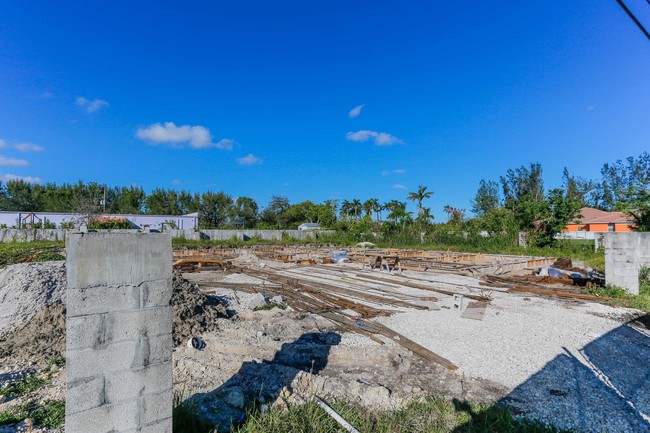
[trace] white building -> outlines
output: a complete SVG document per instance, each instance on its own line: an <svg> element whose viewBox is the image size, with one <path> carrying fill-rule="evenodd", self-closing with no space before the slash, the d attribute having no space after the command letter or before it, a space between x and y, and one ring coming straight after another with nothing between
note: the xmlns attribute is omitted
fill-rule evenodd
<svg viewBox="0 0 650 433"><path fill-rule="evenodd" d="M47 222L56 226L56 228L61 228L62 224L71 224L76 228L87 222L87 215L81 214L44 212L22 212L0 211L0 226L10 228L24 228L39 223L43 225ZM153 215L131 214L105 214L97 215L98 218L107 219L126 219L131 225L133 229L143 229L147 227L154 230L162 230L165 228L175 228L183 230L196 229L198 226L198 212L185 215Z"/></svg>

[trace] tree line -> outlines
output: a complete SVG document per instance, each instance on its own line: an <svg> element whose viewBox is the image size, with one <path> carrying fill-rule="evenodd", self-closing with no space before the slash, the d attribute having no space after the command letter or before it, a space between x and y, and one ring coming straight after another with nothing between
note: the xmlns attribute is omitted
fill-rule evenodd
<svg viewBox="0 0 650 433"><path fill-rule="evenodd" d="M274 196L263 209L252 197L233 197L222 191L197 193L158 188L147 194L141 187L111 187L97 183L55 184L32 184L19 180L0 183L0 210L15 211L77 213L89 215L105 213L121 214L181 215L198 212L200 228L221 228L296 229L300 223L312 222L365 240L378 232L386 237L397 236L416 238L435 232L488 233L493 236L507 234L511 237L520 231L528 231L535 243L542 246L554 243L554 235L579 215L579 208L587 206L609 211L614 210L625 211L634 217L637 229L650 231L650 154L644 152L638 156L602 166L600 178L592 180L573 176L565 167L562 187L545 190L541 164L535 163L507 170L498 180L481 180L470 206L475 217L469 219L464 209L447 204L444 208L448 222L435 224L433 212L424 204L434 193L426 186L421 185L406 197L406 201L392 200L383 203L376 199L327 200L322 203L307 201L291 204L286 196ZM412 201L418 210L414 213L407 211L407 201Z"/></svg>
<svg viewBox="0 0 650 433"><path fill-rule="evenodd" d="M541 164L535 163L509 170L497 180L481 180L477 192L472 201L472 212L477 216L472 223L490 232L506 231L510 228L529 231L534 237L537 243L543 245L553 243L553 236L579 215L579 208L590 207L606 211L622 211L632 216L637 229L643 231L650 230L650 153L644 152L638 156L604 164L600 171L600 179L587 179L571 175L569 168L564 168L562 187L545 191Z"/></svg>

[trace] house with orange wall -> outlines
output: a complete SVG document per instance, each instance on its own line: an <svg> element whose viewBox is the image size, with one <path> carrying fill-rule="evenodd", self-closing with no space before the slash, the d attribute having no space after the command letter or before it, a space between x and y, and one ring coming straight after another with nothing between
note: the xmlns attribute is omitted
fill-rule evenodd
<svg viewBox="0 0 650 433"><path fill-rule="evenodd" d="M633 218L622 212L611 212L603 211L593 208L585 207L580 209L580 214L583 215L567 225L564 231L571 232L633 232Z"/></svg>

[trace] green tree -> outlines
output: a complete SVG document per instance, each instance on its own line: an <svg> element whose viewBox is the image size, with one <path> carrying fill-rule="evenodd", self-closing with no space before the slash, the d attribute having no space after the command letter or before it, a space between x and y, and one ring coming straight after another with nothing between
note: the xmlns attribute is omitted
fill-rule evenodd
<svg viewBox="0 0 650 433"><path fill-rule="evenodd" d="M418 209L418 216L421 216L423 211L423 200L429 198L433 195L433 191L428 191L426 186L419 185L417 192L410 192L406 200L417 201Z"/></svg>
<svg viewBox="0 0 650 433"><path fill-rule="evenodd" d="M552 245L556 242L555 235L561 232L566 226L570 222L580 216L580 211L581 203L576 200L571 200L567 198L563 189L557 188L549 191L548 196L547 216L539 222L539 231L536 243L540 246L545 246Z"/></svg>
<svg viewBox="0 0 650 433"><path fill-rule="evenodd" d="M221 227L227 224L232 213L233 198L223 192L214 193L210 191L201 194L201 203L199 207L199 227L207 229L213 229Z"/></svg>
<svg viewBox="0 0 650 433"><path fill-rule="evenodd" d="M478 216L482 216L499 206L499 202L498 183L494 181L487 181L483 179L479 182L479 187L475 196L471 203L472 207L471 211Z"/></svg>
<svg viewBox="0 0 650 433"><path fill-rule="evenodd" d="M185 191L181 191L178 196L178 201L180 206L181 212L184 215L196 212L198 211L201 203L200 195L197 193L192 194L192 193Z"/></svg>
<svg viewBox="0 0 650 433"><path fill-rule="evenodd" d="M463 223L464 219L465 211L464 209L456 208L449 205L444 206L444 212L448 214L448 223L451 223L453 225L459 226Z"/></svg>
<svg viewBox="0 0 650 433"><path fill-rule="evenodd" d="M545 198L542 175L542 166L538 163L530 163L529 167L522 166L516 169L508 169L505 176L500 177L503 190L505 205L512 210L516 208L518 204L525 201L530 202L542 202Z"/></svg>
<svg viewBox="0 0 650 433"><path fill-rule="evenodd" d="M286 220L283 216L284 212L291 206L287 197L279 196L272 196L271 200L266 208L264 208L260 216L261 221L265 223L266 225L282 229L286 228Z"/></svg>
<svg viewBox="0 0 650 433"><path fill-rule="evenodd" d="M134 214L138 214L142 213L145 202L146 195L144 191L141 187L132 186L130 187L122 187L115 200L117 209L115 213Z"/></svg>
<svg viewBox="0 0 650 433"><path fill-rule="evenodd" d="M178 195L175 190L168 190L161 188L156 188L145 198L145 206L147 214L158 215L181 215L182 213Z"/></svg>
<svg viewBox="0 0 650 433"><path fill-rule="evenodd" d="M632 203L633 209L627 212L633 217L634 221L635 230L641 232L646 232L650 231L650 192L639 189L637 192Z"/></svg>
<svg viewBox="0 0 650 433"><path fill-rule="evenodd" d="M363 208L363 206L360 200L358 199L353 199L351 203L350 204L350 214L356 219L357 219L361 216Z"/></svg>
<svg viewBox="0 0 650 433"><path fill-rule="evenodd" d="M249 197L238 197L235 203L233 211L233 222L242 223L244 227L251 228L257 224L258 216L258 206L254 199Z"/></svg>

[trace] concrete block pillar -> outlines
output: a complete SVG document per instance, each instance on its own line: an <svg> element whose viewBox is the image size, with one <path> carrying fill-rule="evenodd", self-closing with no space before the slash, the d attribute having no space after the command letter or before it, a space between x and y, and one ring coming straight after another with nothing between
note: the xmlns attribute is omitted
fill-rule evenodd
<svg viewBox="0 0 650 433"><path fill-rule="evenodd" d="M619 286L625 289L632 294L639 295L639 272L643 266L650 266L650 232L620 233L613 233L606 233L604 237L606 283Z"/></svg>
<svg viewBox="0 0 650 433"><path fill-rule="evenodd" d="M65 432L70 433L120 433L124 432L157 433L172 433L172 320L171 316L172 268L171 235L165 234L73 233L66 238L67 262L66 364L67 386Z"/></svg>

